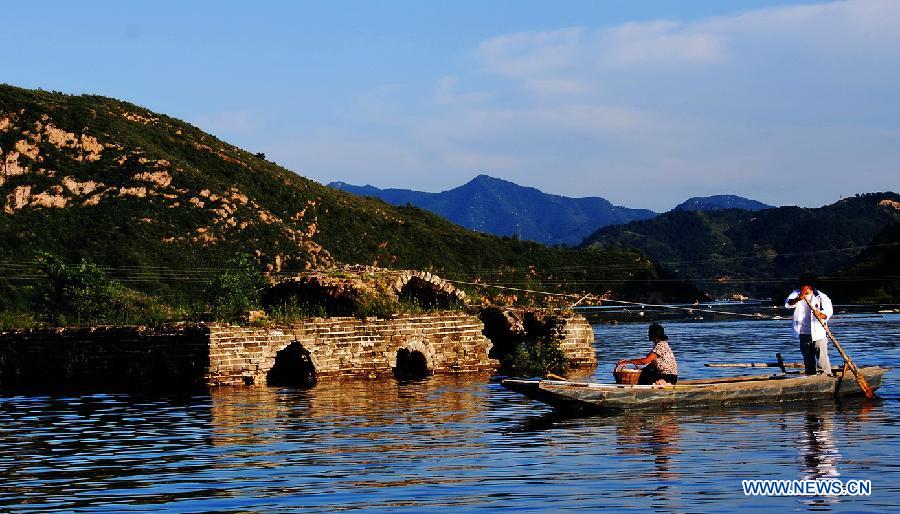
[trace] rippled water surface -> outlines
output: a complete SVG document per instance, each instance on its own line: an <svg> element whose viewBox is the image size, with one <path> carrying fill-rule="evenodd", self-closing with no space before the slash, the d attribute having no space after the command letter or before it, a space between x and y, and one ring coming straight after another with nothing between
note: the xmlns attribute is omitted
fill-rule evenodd
<svg viewBox="0 0 900 514"><path fill-rule="evenodd" d="M900 377L893 371L879 393L881 401L572 418L562 417L489 381L487 376L437 377L405 384L387 380L321 384L310 390L266 388L224 388L185 397L121 394L21 395L0 397L0 510L329 511L363 509L433 512L449 509L590 510L602 508L669 511L798 510L892 511L900 502L900 402ZM779 350L790 360L799 360L799 351L786 321L667 323L682 378L741 372L703 367L705 361L765 361ZM900 316L847 316L832 323L834 332L857 362L900 365ZM872 496L835 498L755 498L742 495L741 478L800 479L819 477L872 479ZM642 356L650 347L644 340L646 325L596 326L599 366L595 377L607 381L615 359Z"/></svg>

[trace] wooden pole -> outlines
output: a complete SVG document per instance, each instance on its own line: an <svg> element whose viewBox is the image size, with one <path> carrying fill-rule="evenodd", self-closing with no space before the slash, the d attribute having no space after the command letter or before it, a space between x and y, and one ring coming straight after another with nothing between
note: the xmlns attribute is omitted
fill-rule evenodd
<svg viewBox="0 0 900 514"><path fill-rule="evenodd" d="M859 372L857 367L843 349L828 327L822 319L815 315L815 310L807 298L803 295L803 299L809 307L811 316L815 317L824 329L845 362L845 366L849 368L854 375L860 387L865 394L867 398L874 398L874 393L863 376Z"/></svg>
<svg viewBox="0 0 900 514"><path fill-rule="evenodd" d="M570 308L573 308L577 306L583 301L593 296L592 294L588 293L570 306Z"/></svg>

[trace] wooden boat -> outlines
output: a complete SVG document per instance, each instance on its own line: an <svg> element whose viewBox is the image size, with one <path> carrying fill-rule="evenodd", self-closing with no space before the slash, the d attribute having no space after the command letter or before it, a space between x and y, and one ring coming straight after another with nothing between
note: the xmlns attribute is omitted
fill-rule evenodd
<svg viewBox="0 0 900 514"><path fill-rule="evenodd" d="M839 371L834 376L785 374L747 376L679 381L677 385L627 385L539 379L506 379L501 382L503 386L561 410L594 411L618 411L636 409L649 409L715 407L831 399L863 395L859 385L852 374ZM876 366L858 368L874 391L881 386L884 374L891 368Z"/></svg>

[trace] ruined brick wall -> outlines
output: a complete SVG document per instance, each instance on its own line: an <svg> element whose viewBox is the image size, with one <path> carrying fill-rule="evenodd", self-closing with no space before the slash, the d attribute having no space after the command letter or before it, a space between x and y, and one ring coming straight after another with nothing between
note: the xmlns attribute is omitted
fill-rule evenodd
<svg viewBox="0 0 900 514"><path fill-rule="evenodd" d="M572 314L560 318L559 322L562 326L561 332L563 337L560 346L571 367L580 368L593 367L597 364L594 346L595 337L593 328L585 318L578 314Z"/></svg>
<svg viewBox="0 0 900 514"><path fill-rule="evenodd" d="M588 368L596 366L596 357L594 347L594 334L592 326L582 315L568 311L548 310L520 307L499 307L495 306L482 309L479 315L485 326L485 333L493 340L498 356L512 351L528 337L537 337L552 336L560 338L560 346L569 368Z"/></svg>
<svg viewBox="0 0 900 514"><path fill-rule="evenodd" d="M394 319L361 320L354 318L319 318L292 326L269 328L243 327L217 324L210 326L210 366L207 381L212 385L265 384L267 374L275 364L276 353L295 341L308 351L318 377L375 377L391 374L396 364L397 354L400 349L420 352L425 358L430 373L459 373L493 369L498 363L488 357L491 343L483 334L483 325L477 317L461 314L445 313L430 315L406 316Z"/></svg>
<svg viewBox="0 0 900 514"><path fill-rule="evenodd" d="M492 343L484 334L484 324L477 316L453 313L402 316L394 319L319 318L291 326L258 328L220 324L175 326L150 329L141 327L110 327L20 330L0 334L0 386L38 385L49 386L67 386L97 384L228 385L265 384L278 352L295 342L308 352L317 377L375 377L393 374L400 349L422 354L429 373L457 373L491 370L499 364L488 356ZM557 322L564 337L562 348L573 367L594 366L593 331L584 318L576 315Z"/></svg>
<svg viewBox="0 0 900 514"><path fill-rule="evenodd" d="M165 328L119 327L66 328L23 330L0 333L0 387L39 386L62 387L102 384L141 385L203 385L209 364L208 343L208 329L198 326L174 326Z"/></svg>

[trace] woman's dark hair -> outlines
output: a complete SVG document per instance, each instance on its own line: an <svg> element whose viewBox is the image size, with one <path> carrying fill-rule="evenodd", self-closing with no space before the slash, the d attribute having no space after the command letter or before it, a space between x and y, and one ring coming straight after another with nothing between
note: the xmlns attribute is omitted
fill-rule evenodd
<svg viewBox="0 0 900 514"><path fill-rule="evenodd" d="M654 340L668 340L663 327L660 324L654 323L649 326L649 337Z"/></svg>

